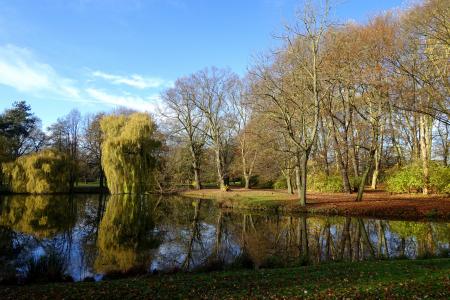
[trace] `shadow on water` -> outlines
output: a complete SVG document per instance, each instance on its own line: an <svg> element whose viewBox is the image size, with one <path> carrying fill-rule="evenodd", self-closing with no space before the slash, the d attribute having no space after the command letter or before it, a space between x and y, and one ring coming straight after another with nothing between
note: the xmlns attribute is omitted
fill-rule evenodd
<svg viewBox="0 0 450 300"><path fill-rule="evenodd" d="M120 195L110 196L90 194L69 196L7 195L0 200L0 282L5 283L109 279L151 273L157 273L209 271L236 268L263 268L286 267L337 261L358 261L374 259L421 258L441 256L449 257L450 223L395 221L344 217L296 216L220 210L212 201L187 199L176 196L142 196Z"/></svg>

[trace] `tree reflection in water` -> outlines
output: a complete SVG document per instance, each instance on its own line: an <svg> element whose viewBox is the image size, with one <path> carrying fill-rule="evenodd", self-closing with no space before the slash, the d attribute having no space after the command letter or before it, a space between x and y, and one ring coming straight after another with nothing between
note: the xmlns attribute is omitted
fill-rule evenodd
<svg viewBox="0 0 450 300"><path fill-rule="evenodd" d="M95 269L97 273L103 273L120 272L124 273L133 272L146 272L151 261L152 257L152 250L158 247L160 242L158 235L155 230L155 224L153 215L154 211L152 206L153 202L148 200L147 196L133 195L115 195L109 197L104 214L99 225L97 242L98 254L95 261Z"/></svg>
<svg viewBox="0 0 450 300"><path fill-rule="evenodd" d="M230 267L243 267L264 268L314 264L331 261L359 261L367 259L380 259L402 257L410 258L449 255L450 223L395 221L337 217L267 214L244 211L229 211L218 208L212 201L186 199L176 196L164 197L122 195L110 196L97 195L55 196L17 196L4 197L0 202L0 279L7 282L16 268L21 269L30 257L38 258L55 252L64 262L67 273L76 280L103 275L132 274L153 271L181 271L212 270Z"/></svg>

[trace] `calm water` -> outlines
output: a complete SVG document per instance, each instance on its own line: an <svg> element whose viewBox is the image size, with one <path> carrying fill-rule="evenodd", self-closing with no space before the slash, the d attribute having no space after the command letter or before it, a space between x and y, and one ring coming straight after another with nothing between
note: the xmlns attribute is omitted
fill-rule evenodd
<svg viewBox="0 0 450 300"><path fill-rule="evenodd" d="M173 196L156 197L77 195L73 197L65 196L30 196L16 195L0 198L0 279L13 271L22 277L30 258L37 260L50 254L55 255L64 263L65 272L75 280L82 280L88 277L98 279L126 274L138 274L152 272L210 270L222 267L239 267L260 268L292 266L308 262L313 264L330 261L347 260L357 261L375 258L449 256L450 223L412 222L338 217L296 216L273 215L219 210L212 201L187 199Z"/></svg>

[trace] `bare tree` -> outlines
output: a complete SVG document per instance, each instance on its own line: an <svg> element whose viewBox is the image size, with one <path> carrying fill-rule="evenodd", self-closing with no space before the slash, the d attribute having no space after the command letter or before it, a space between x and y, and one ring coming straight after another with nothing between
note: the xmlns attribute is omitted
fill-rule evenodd
<svg viewBox="0 0 450 300"><path fill-rule="evenodd" d="M256 159L258 154L258 150L252 142L251 138L254 133L252 127L255 127L255 124L251 124L252 116L252 110L250 98L251 97L249 89L245 82L241 81L236 84L236 85L231 94L231 104L235 121L234 129L238 142L239 153L241 157L241 161L243 176L245 183L245 188L250 189L250 181L254 168Z"/></svg>
<svg viewBox="0 0 450 300"><path fill-rule="evenodd" d="M297 148L296 155L297 163L295 168L297 189L301 205L306 205L307 175L307 166L310 155L317 138L319 128L322 97L321 84L323 71L321 65L325 52L322 48L324 35L330 25L328 21L329 4L326 0L322 8L313 7L312 2L307 2L298 15L300 21L288 29L283 38L285 45L282 51L277 52L275 59L268 65L257 66L253 73L260 81L258 94L268 101L267 109L286 131L292 144Z"/></svg>
<svg viewBox="0 0 450 300"><path fill-rule="evenodd" d="M218 69L214 67L212 68L203 70L194 74L193 79L196 90L196 97L194 97L194 105L202 112L207 124L205 132L210 141L215 154L216 167L217 171L218 181L221 190L227 190L226 178L228 178L227 169L229 162L227 158L228 143L231 136L230 115L230 102L235 88L239 81L237 75L225 69Z"/></svg>
<svg viewBox="0 0 450 300"><path fill-rule="evenodd" d="M163 93L162 97L167 106L168 110L165 116L173 120L171 134L179 137L183 143L186 143L190 151L192 167L194 177L194 181L193 185L195 189L201 189L200 168L200 154L205 142L205 139L202 119L203 113L196 105L197 92L196 90L194 78L192 76L176 80L174 87L169 89Z"/></svg>

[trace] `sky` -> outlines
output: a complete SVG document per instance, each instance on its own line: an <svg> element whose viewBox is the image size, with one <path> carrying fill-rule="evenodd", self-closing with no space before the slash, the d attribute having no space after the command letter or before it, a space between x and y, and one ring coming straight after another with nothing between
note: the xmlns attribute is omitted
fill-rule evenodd
<svg viewBox="0 0 450 300"><path fill-rule="evenodd" d="M24 100L31 105L33 111L42 121L43 129L75 108L83 114L107 111L120 106L155 113L160 105L160 92L172 85L177 78L188 75L206 67L215 66L230 69L242 76L254 61L254 57L276 46L278 41L273 37L281 33L285 24L291 24L295 19L295 12L303 2L296 0L41 0L37 1L21 0L0 0L0 112L9 107L16 101ZM333 10L333 19L340 22L353 21L363 23L376 13L403 6L404 0L339 0Z"/></svg>

